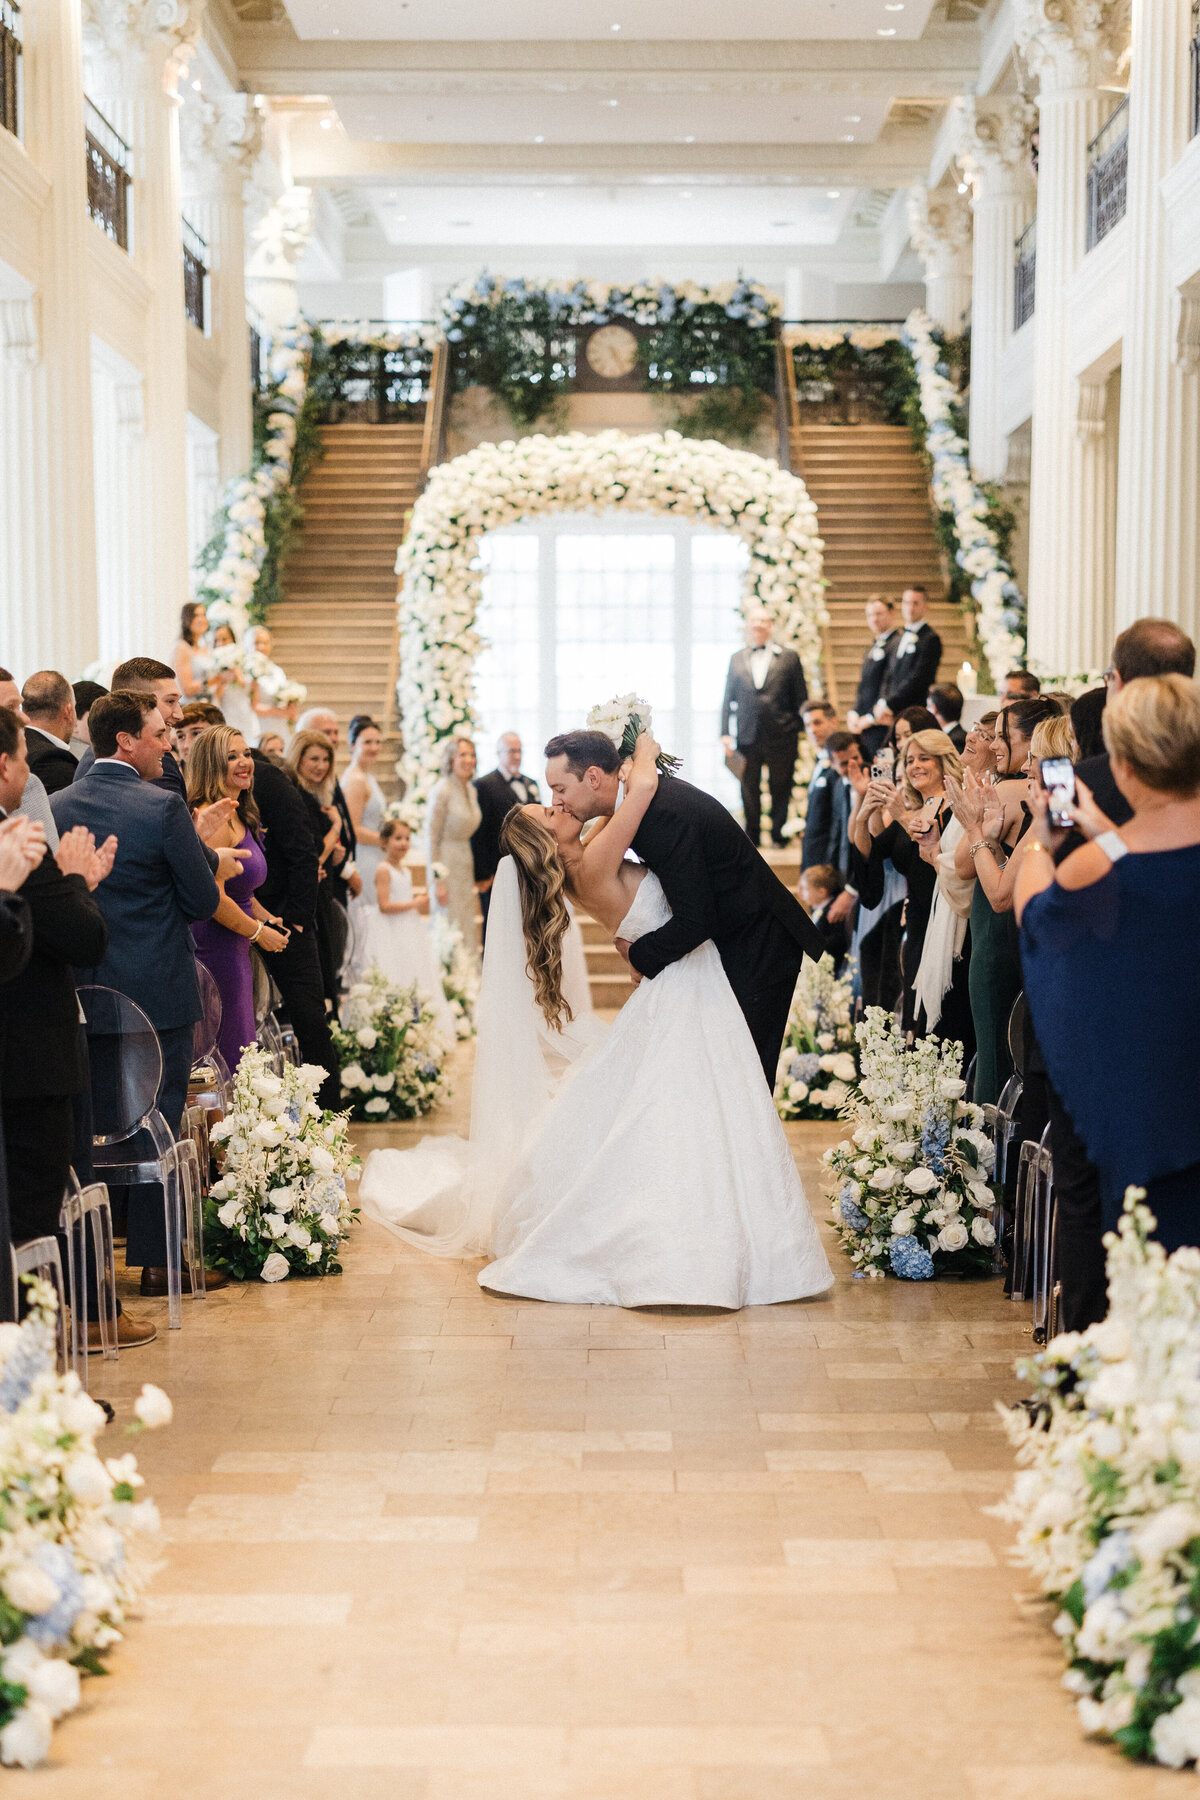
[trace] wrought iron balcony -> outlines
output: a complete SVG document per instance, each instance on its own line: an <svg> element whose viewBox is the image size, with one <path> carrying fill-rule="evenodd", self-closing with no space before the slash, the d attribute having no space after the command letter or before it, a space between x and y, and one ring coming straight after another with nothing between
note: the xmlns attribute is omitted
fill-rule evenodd
<svg viewBox="0 0 1200 1800"><path fill-rule="evenodd" d="M1035 308L1036 273L1037 223L1036 216L1015 242L1014 307L1013 330L1018 330L1033 316Z"/></svg>
<svg viewBox="0 0 1200 1800"><path fill-rule="evenodd" d="M207 309L207 290L209 270L209 250L205 240L184 216L182 223L185 313L188 320L202 333L206 332Z"/></svg>
<svg viewBox="0 0 1200 1800"><path fill-rule="evenodd" d="M1129 102L1126 95L1088 147L1086 250L1093 250L1124 216L1126 211Z"/></svg>
<svg viewBox="0 0 1200 1800"><path fill-rule="evenodd" d="M90 216L113 242L126 251L130 250L130 232L132 173L130 148L89 99L85 97L85 136L87 171L88 210Z"/></svg>
<svg viewBox="0 0 1200 1800"><path fill-rule="evenodd" d="M14 0L0 0L0 127L20 137L21 123L21 64L22 46L20 6Z"/></svg>

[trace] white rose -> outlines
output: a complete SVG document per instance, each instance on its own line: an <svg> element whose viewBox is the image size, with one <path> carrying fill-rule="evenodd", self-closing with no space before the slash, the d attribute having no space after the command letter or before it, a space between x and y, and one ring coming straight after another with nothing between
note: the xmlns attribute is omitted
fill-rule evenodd
<svg viewBox="0 0 1200 1800"><path fill-rule="evenodd" d="M38 1616L55 1606L60 1597L57 1583L33 1562L26 1562L9 1571L4 1578L3 1586L6 1597L17 1611L33 1616Z"/></svg>
<svg viewBox="0 0 1200 1800"><path fill-rule="evenodd" d="M891 1224L891 1231L894 1236L907 1236L912 1235L915 1229L915 1218L912 1212L902 1208L894 1217Z"/></svg>
<svg viewBox="0 0 1200 1800"><path fill-rule="evenodd" d="M369 1079L359 1063L350 1063L341 1070L341 1082L343 1091L352 1091L365 1085L369 1085Z"/></svg>
<svg viewBox="0 0 1200 1800"><path fill-rule="evenodd" d="M355 1034L355 1040L363 1048L368 1050L374 1048L378 1040L378 1034L372 1026L363 1026Z"/></svg>
<svg viewBox="0 0 1200 1800"><path fill-rule="evenodd" d="M856 1078L857 1072L853 1056L845 1052L837 1054L833 1061L833 1073L838 1079L851 1084Z"/></svg>
<svg viewBox="0 0 1200 1800"><path fill-rule="evenodd" d="M311 1144L308 1148L309 1160L313 1169L321 1174L332 1174L336 1168L336 1160L322 1144Z"/></svg>
<svg viewBox="0 0 1200 1800"><path fill-rule="evenodd" d="M944 1079L938 1083L938 1093L940 1097L953 1100L962 1097L966 1091L966 1082L960 1079Z"/></svg>
<svg viewBox="0 0 1200 1800"><path fill-rule="evenodd" d="M102 1462L94 1454L80 1453L73 1456L66 1462L62 1473L64 1483L81 1503L87 1505L105 1505L112 1497L113 1482Z"/></svg>
<svg viewBox="0 0 1200 1800"><path fill-rule="evenodd" d="M809 1092L808 1085L802 1081L793 1081L787 1085L786 1093L789 1100L796 1105L802 1103L807 1099Z"/></svg>
<svg viewBox="0 0 1200 1800"><path fill-rule="evenodd" d="M1143 1564L1153 1564L1161 1561L1164 1556L1179 1549L1200 1535L1200 1516L1192 1506L1180 1501L1148 1516L1134 1531L1133 1540L1136 1551Z"/></svg>
<svg viewBox="0 0 1200 1800"><path fill-rule="evenodd" d="M1138 1371L1132 1362L1108 1363L1092 1381L1088 1390L1088 1401L1091 1408L1107 1411L1115 1411L1138 1400Z"/></svg>
<svg viewBox="0 0 1200 1800"><path fill-rule="evenodd" d="M818 1034L816 1040L819 1051L832 1051L835 1047L836 1040L833 1033L824 1032Z"/></svg>
<svg viewBox="0 0 1200 1800"><path fill-rule="evenodd" d="M134 1406L135 1415L147 1429L157 1429L170 1424L173 1418L173 1405L167 1394L157 1386L148 1383L143 1385L141 1392Z"/></svg>
<svg viewBox="0 0 1200 1800"><path fill-rule="evenodd" d="M229 1200L219 1207L217 1216L223 1227L233 1228L236 1223L241 1209L238 1200Z"/></svg>
<svg viewBox="0 0 1200 1800"><path fill-rule="evenodd" d="M286 1221L282 1215L273 1212L264 1214L262 1222L265 1233L273 1239L278 1239L283 1236L286 1229Z"/></svg>
<svg viewBox="0 0 1200 1800"><path fill-rule="evenodd" d="M308 1246L306 1254L308 1262L313 1263L319 1261L322 1254L322 1247L320 1243L314 1242Z"/></svg>
<svg viewBox="0 0 1200 1800"><path fill-rule="evenodd" d="M824 1055L819 1058L819 1066L821 1071L827 1073L832 1073L836 1059L833 1054Z"/></svg>
<svg viewBox="0 0 1200 1800"><path fill-rule="evenodd" d="M900 1140L886 1146L886 1152L890 1160L897 1163L911 1161L917 1152L918 1145L908 1140Z"/></svg>
<svg viewBox="0 0 1200 1800"><path fill-rule="evenodd" d="M107 1421L102 1409L84 1392L73 1394L64 1394L59 1403L59 1415L66 1431L75 1437L93 1435L104 1427Z"/></svg>
<svg viewBox="0 0 1200 1800"><path fill-rule="evenodd" d="M969 1243L969 1235L966 1227L960 1219L955 1219L941 1228L938 1234L938 1243L943 1250L951 1253L961 1251Z"/></svg>
<svg viewBox="0 0 1200 1800"><path fill-rule="evenodd" d="M262 1280L269 1283L273 1283L286 1279L290 1272L290 1266L285 1256L277 1252L272 1252L264 1261L260 1274Z"/></svg>
<svg viewBox="0 0 1200 1800"><path fill-rule="evenodd" d="M1152 1728L1151 1741L1155 1759L1159 1764L1178 1769L1200 1757L1200 1700L1188 1698L1172 1710L1158 1715Z"/></svg>
<svg viewBox="0 0 1200 1800"><path fill-rule="evenodd" d="M826 1087L823 1103L831 1110L835 1110L844 1105L847 1100L849 1091L844 1083L834 1080Z"/></svg>
<svg viewBox="0 0 1200 1800"><path fill-rule="evenodd" d="M264 1075L254 1078L250 1085L252 1092L261 1099L270 1099L282 1094L282 1082L276 1077L268 1075Z"/></svg>
<svg viewBox="0 0 1200 1800"><path fill-rule="evenodd" d="M45 1706L31 1700L13 1717L0 1733L0 1763L32 1769L43 1761L49 1750L52 1734L52 1718Z"/></svg>
<svg viewBox="0 0 1200 1800"><path fill-rule="evenodd" d="M938 1179L931 1170L926 1167L920 1167L912 1170L904 1176L904 1183L912 1193L925 1194L930 1192L938 1186Z"/></svg>
<svg viewBox="0 0 1200 1800"><path fill-rule="evenodd" d="M855 1175L862 1179L868 1177L874 1165L870 1157L865 1156L856 1160L852 1165Z"/></svg>
<svg viewBox="0 0 1200 1800"><path fill-rule="evenodd" d="M252 1141L267 1147L276 1147L282 1140L283 1134L278 1126L268 1121L263 1121L255 1127L251 1135Z"/></svg>
<svg viewBox="0 0 1200 1800"><path fill-rule="evenodd" d="M387 1093L395 1086L395 1076L394 1072L381 1073L374 1076L374 1087L378 1092Z"/></svg>
<svg viewBox="0 0 1200 1800"><path fill-rule="evenodd" d="M995 1229L990 1219L978 1215L973 1220L971 1226L971 1235L980 1246L989 1247L995 1244L996 1236Z"/></svg>
<svg viewBox="0 0 1200 1800"><path fill-rule="evenodd" d="M307 1248L311 1241L311 1234L307 1228L294 1221L288 1224L286 1235L287 1241L295 1247Z"/></svg>
<svg viewBox="0 0 1200 1800"><path fill-rule="evenodd" d="M869 1179L869 1186L879 1192L886 1192L895 1185L897 1178L897 1171L890 1167L883 1167L875 1170Z"/></svg>
<svg viewBox="0 0 1200 1800"><path fill-rule="evenodd" d="M25 1637L16 1641L4 1654L0 1669L6 1682L24 1687L30 1698L44 1706L54 1719L78 1707L80 1695L80 1672L66 1661L55 1657L44 1657L31 1638Z"/></svg>
<svg viewBox="0 0 1200 1800"><path fill-rule="evenodd" d="M386 1098L378 1097L364 1103L364 1111L369 1114L379 1115L386 1114L390 1109L390 1103Z"/></svg>

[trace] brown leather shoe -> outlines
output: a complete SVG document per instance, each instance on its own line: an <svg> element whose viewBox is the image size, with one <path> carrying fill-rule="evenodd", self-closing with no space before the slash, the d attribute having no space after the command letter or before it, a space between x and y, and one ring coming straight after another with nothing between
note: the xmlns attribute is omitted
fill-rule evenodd
<svg viewBox="0 0 1200 1800"><path fill-rule="evenodd" d="M117 1346L121 1350L139 1347L154 1341L157 1335L156 1326L151 1322L139 1320L123 1311L117 1319ZM99 1322L91 1321L88 1326L88 1355L100 1354L102 1348Z"/></svg>
<svg viewBox="0 0 1200 1800"><path fill-rule="evenodd" d="M157 1298L166 1297L168 1293L167 1268L144 1267L141 1275L140 1292L142 1297ZM230 1278L226 1272L206 1269L205 1274L205 1292L214 1292L228 1286ZM192 1291L190 1272L185 1265L182 1272L181 1291L184 1295L190 1295Z"/></svg>

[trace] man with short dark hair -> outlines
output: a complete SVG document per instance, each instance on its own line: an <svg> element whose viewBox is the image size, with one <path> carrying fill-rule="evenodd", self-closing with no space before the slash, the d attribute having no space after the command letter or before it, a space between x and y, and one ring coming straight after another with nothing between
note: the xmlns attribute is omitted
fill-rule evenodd
<svg viewBox="0 0 1200 1800"><path fill-rule="evenodd" d="M852 732L838 730L825 737L822 747L822 760L810 784L801 860L802 871L818 865L832 864L845 873L848 867L848 826L851 790L846 775L851 754L862 755L859 740Z"/></svg>
<svg viewBox="0 0 1200 1800"><path fill-rule="evenodd" d="M848 729L862 735L864 754L868 761L887 736L888 725L874 721L875 709L881 695L885 678L899 639L893 602L884 595L872 595L865 603L866 623L874 638L863 662L854 706L847 714Z"/></svg>
<svg viewBox="0 0 1200 1800"><path fill-rule="evenodd" d="M21 695L22 709L27 719L26 742L30 769L39 776L49 795L72 783L78 760L70 745L76 726L74 693L70 683L58 671L42 670L26 679Z"/></svg>
<svg viewBox="0 0 1200 1800"><path fill-rule="evenodd" d="M150 696L158 708L170 735L182 721L182 694L176 674L169 665L149 657L134 657L118 665L113 673L111 691L135 692ZM176 794L186 803L187 793L185 777L174 753L168 736L168 742L162 758L162 769L154 784ZM91 754L84 752L76 771L75 780L87 774L96 759L94 743Z"/></svg>
<svg viewBox="0 0 1200 1800"><path fill-rule="evenodd" d="M930 688L927 701L927 705L944 733L949 737L960 755L966 743L966 733L961 723L964 701L962 691L954 683L941 683Z"/></svg>
<svg viewBox="0 0 1200 1800"><path fill-rule="evenodd" d="M1196 652L1194 642L1179 626L1166 619L1146 618L1137 621L1119 634L1115 640L1111 663L1104 676L1107 697L1115 696L1128 682L1141 677L1178 673L1190 678L1195 676ZM1097 805L1119 827L1132 818L1132 809L1115 782L1106 751L1078 763L1076 776L1089 788Z"/></svg>
<svg viewBox="0 0 1200 1800"><path fill-rule="evenodd" d="M807 789L804 836L802 842L802 870L818 862L827 862L834 791L838 778L827 747L828 741L836 730L837 714L831 702L813 699L804 706L802 715L806 733L817 754L817 761Z"/></svg>
<svg viewBox="0 0 1200 1800"><path fill-rule="evenodd" d="M1001 711L1018 700L1040 696L1041 686L1039 677L1028 669L1017 669L1008 672L1002 679L999 696L999 708Z"/></svg>
<svg viewBox="0 0 1200 1800"><path fill-rule="evenodd" d="M900 596L903 627L884 675L881 696L875 707L875 718L882 721L885 715L895 716L909 706L923 706L930 686L936 679L942 653L942 641L928 622L929 601L927 591L920 584L909 584Z"/></svg>

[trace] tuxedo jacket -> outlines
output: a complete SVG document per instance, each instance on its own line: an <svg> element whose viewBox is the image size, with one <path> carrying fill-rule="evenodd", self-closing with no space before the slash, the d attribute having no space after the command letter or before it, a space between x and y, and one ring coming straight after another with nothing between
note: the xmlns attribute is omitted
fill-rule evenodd
<svg viewBox="0 0 1200 1800"><path fill-rule="evenodd" d="M11 980L26 966L32 951L32 925L28 905L19 893L0 893L0 985Z"/></svg>
<svg viewBox="0 0 1200 1800"><path fill-rule="evenodd" d="M905 627L900 631L894 653L883 680L882 693L894 715L911 706L926 706L929 688L935 684L942 653L942 641L926 620L914 628Z"/></svg>
<svg viewBox="0 0 1200 1800"><path fill-rule="evenodd" d="M541 801L541 793L537 781L520 773L510 781L498 768L475 781L474 785L482 817L480 825L471 840L474 865L474 877L477 882L494 879L501 857L499 841L501 827L509 812L519 805Z"/></svg>
<svg viewBox="0 0 1200 1800"><path fill-rule="evenodd" d="M161 1031L195 1023L201 1013L190 923L213 915L221 897L189 812L178 796L139 778L132 768L105 761L54 797L52 806L60 832L82 824L92 831L98 845L113 834L119 842L112 871L95 892L108 932L107 950L101 955L80 954L75 960L83 982L111 987L128 995Z"/></svg>
<svg viewBox="0 0 1200 1800"><path fill-rule="evenodd" d="M735 735L738 749L763 748L799 735L800 711L807 698L807 688L801 661L794 650L771 643L771 653L762 689L756 688L751 670L751 650L737 651L730 660L722 705L721 735ZM735 731L731 733L731 713L734 717Z"/></svg>
<svg viewBox="0 0 1200 1800"><path fill-rule="evenodd" d="M338 814L340 822L339 841L345 853L341 862L335 865L331 859L326 865L327 886L331 889L332 897L348 908L350 899L349 890L344 873L348 862L352 861L357 853L357 837L345 797L339 781L335 780L332 797L332 805Z"/></svg>
<svg viewBox="0 0 1200 1800"><path fill-rule="evenodd" d="M31 770L39 776L47 793L53 794L70 785L74 778L78 761L70 749L65 749L34 725L27 725L26 730L27 757Z"/></svg>
<svg viewBox="0 0 1200 1800"><path fill-rule="evenodd" d="M801 869L830 863L846 872L848 858L849 786L830 763L821 763L810 780L802 848Z"/></svg>
<svg viewBox="0 0 1200 1800"><path fill-rule="evenodd" d="M873 642L863 661L856 697L854 710L863 717L871 715L883 691L883 685L901 634L895 629L881 642Z"/></svg>
<svg viewBox="0 0 1200 1800"><path fill-rule="evenodd" d="M748 981L767 987L773 971L763 966L763 949L775 938L769 927L776 925L795 952L790 971L784 968L773 974L776 981L793 976L803 953L819 959L823 947L819 932L789 889L777 878L731 815L716 799L678 778L663 778L632 843L635 852L659 878L674 916L669 922L630 945L630 962L644 976L653 977L709 939L714 942L744 1012Z"/></svg>
<svg viewBox="0 0 1200 1800"><path fill-rule="evenodd" d="M107 936L104 916L81 875L64 876L49 852L23 883L20 898L28 908L32 950L24 967L0 988L0 1030L3 1034L3 1063L0 1072L0 1089L6 1106L17 1100L71 1096L85 1091L90 1080L83 1046L73 964L99 964L104 955Z"/></svg>
<svg viewBox="0 0 1200 1800"><path fill-rule="evenodd" d="M288 927L298 924L307 932L315 921L319 882L319 851L313 840L302 792L291 776L256 748L251 751L254 768L253 791L263 825L263 847L267 862L267 874L255 897L266 910L280 916Z"/></svg>

